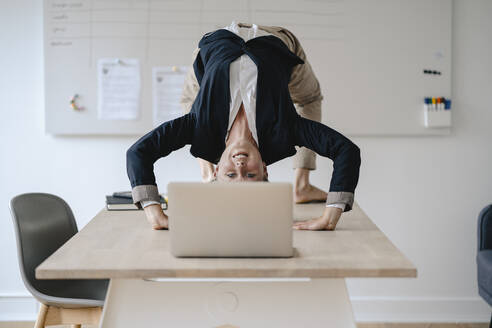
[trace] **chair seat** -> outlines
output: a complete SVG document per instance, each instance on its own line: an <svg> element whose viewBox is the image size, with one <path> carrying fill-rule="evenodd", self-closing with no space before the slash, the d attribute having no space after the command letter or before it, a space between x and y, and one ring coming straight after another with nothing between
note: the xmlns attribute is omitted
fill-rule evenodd
<svg viewBox="0 0 492 328"><path fill-rule="evenodd" d="M483 250L478 252L477 258L478 274L478 279L479 293L485 300L488 303L492 306L492 250Z"/></svg>
<svg viewBox="0 0 492 328"><path fill-rule="evenodd" d="M109 280L37 280L36 285L37 291L32 291L35 297L42 303L48 305L67 308L75 308L86 307L103 306L106 293L108 286Z"/></svg>

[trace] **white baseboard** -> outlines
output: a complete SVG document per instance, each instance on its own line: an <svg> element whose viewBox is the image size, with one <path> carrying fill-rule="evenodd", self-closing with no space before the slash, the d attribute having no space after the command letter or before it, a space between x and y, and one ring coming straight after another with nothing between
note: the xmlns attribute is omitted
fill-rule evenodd
<svg viewBox="0 0 492 328"><path fill-rule="evenodd" d="M436 322L463 323L489 322L492 310L481 298L385 298L363 297L352 297L351 300L353 307L356 322L427 322L438 323ZM0 321L35 321L38 309L38 303L30 294L0 294Z"/></svg>
<svg viewBox="0 0 492 328"><path fill-rule="evenodd" d="M488 304L478 297L468 298L386 298L364 297L351 297L355 318L357 322L381 322L416 323L420 322L433 323L481 323L490 321L492 310Z"/></svg>
<svg viewBox="0 0 492 328"><path fill-rule="evenodd" d="M34 321L36 318L38 310L38 302L29 294L0 294L0 321L9 321L13 322L18 321Z"/></svg>

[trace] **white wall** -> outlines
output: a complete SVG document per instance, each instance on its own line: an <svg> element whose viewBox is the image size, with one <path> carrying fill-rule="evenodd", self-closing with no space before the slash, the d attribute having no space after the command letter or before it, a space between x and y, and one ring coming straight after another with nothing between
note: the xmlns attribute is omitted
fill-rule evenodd
<svg viewBox="0 0 492 328"><path fill-rule="evenodd" d="M453 131L449 137L393 138L353 138L362 150L363 161L360 181L356 196L358 203L389 237L417 266L420 276L416 279L354 279L349 281L349 291L352 298L357 319L363 321L487 321L491 310L477 295L475 262L476 244L476 217L481 208L492 201L492 127L492 110L489 99L492 84L492 0L458 0L454 3L453 26ZM9 200L16 194L35 191L50 192L61 196L71 204L80 228L104 205L104 194L129 188L125 168L125 150L137 139L125 137L54 137L44 134L42 30L42 2L34 0L0 1L0 135L0 205L0 320L27 319L35 317L35 304L23 287L18 271L14 235L8 207ZM185 149L156 164L159 186L165 186L169 180L199 180L197 167ZM289 180L292 176L289 161L284 161L269 169L273 180ZM328 187L331 170L317 170L313 177L324 189ZM332 166L328 160L319 160L319 166ZM175 170L177 161L182 169Z"/></svg>

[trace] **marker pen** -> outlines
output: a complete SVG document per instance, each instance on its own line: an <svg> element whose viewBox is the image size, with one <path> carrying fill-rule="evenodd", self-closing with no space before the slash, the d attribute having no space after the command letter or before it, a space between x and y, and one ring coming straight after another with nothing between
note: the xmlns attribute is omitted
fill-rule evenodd
<svg viewBox="0 0 492 328"><path fill-rule="evenodd" d="M427 97L425 98L424 99L424 106L426 107L424 107L426 111L429 111L430 110L431 102L431 98Z"/></svg>
<svg viewBox="0 0 492 328"><path fill-rule="evenodd" d="M451 108L451 100L449 99L447 99L445 103L445 108L446 110L450 110Z"/></svg>

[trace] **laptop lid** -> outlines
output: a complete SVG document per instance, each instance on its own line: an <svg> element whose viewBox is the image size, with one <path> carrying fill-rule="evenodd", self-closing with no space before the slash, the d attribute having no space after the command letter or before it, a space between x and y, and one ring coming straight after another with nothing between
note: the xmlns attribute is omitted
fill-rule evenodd
<svg viewBox="0 0 492 328"><path fill-rule="evenodd" d="M168 184L169 210L170 248L173 255L179 257L290 257L293 253L292 235L293 211L292 185L287 183L253 182L231 183L172 183Z"/></svg>

